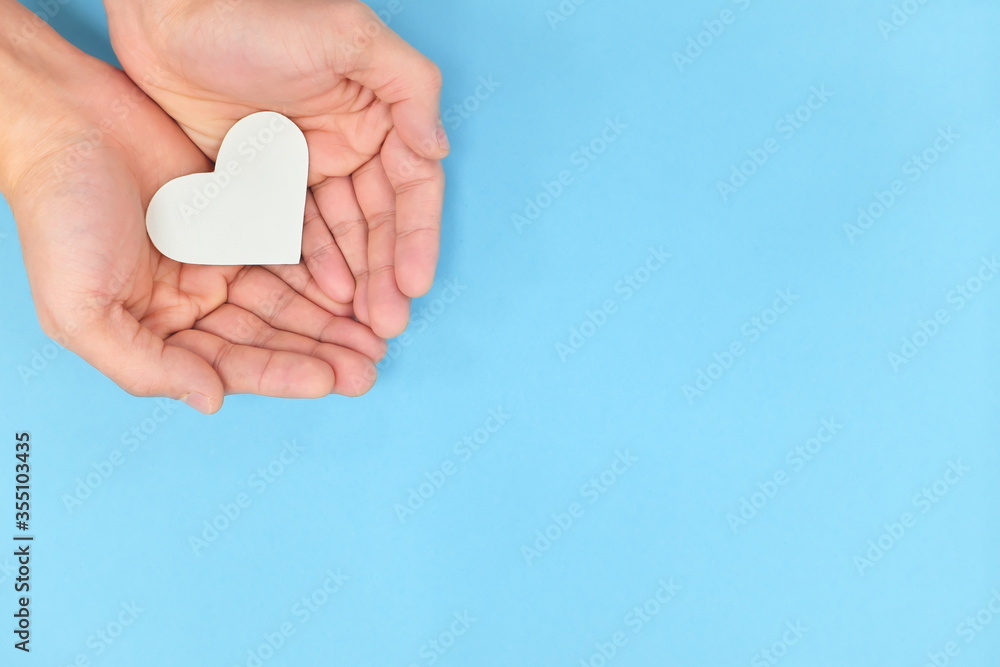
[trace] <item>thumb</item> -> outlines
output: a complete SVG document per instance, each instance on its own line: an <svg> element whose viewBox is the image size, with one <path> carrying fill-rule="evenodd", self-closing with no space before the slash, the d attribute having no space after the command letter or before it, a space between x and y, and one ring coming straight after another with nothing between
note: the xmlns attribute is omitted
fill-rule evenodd
<svg viewBox="0 0 1000 667"><path fill-rule="evenodd" d="M188 350L168 344L144 327L119 303L109 306L104 318L89 323L78 336L69 339L71 349L130 394L137 396L162 396L180 400L203 414L211 414L220 410L224 397L223 382L208 362Z"/></svg>
<svg viewBox="0 0 1000 667"><path fill-rule="evenodd" d="M362 5L361 12L349 22L353 24L341 38L349 39L347 47L354 66L345 76L372 90L380 100L390 105L394 124L404 142L421 157L435 160L444 158L450 150L450 144L440 118L440 97L443 78L438 67L394 32L369 8Z"/></svg>

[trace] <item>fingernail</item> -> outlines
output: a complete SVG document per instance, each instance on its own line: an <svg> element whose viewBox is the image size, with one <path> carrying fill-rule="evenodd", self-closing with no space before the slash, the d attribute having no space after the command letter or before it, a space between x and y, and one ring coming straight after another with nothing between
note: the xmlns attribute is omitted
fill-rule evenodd
<svg viewBox="0 0 1000 667"><path fill-rule="evenodd" d="M206 396L199 393L190 393L180 398L185 404L203 414L210 414L212 411L212 405L210 399Z"/></svg>
<svg viewBox="0 0 1000 667"><path fill-rule="evenodd" d="M389 346L388 342L384 339L379 339L378 351L375 359L374 357L373 362L377 364L382 361L386 356L388 352Z"/></svg>
<svg viewBox="0 0 1000 667"><path fill-rule="evenodd" d="M450 151L450 143L442 121L439 120L437 126L436 135L439 148L442 152L446 152Z"/></svg>

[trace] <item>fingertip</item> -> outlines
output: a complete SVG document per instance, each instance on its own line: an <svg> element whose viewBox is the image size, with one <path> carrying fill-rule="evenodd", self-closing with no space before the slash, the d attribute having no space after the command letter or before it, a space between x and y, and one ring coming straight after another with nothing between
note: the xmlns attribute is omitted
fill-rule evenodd
<svg viewBox="0 0 1000 667"><path fill-rule="evenodd" d="M430 279L407 277L400 276L399 281L400 291L409 298L419 298L425 296L430 290L433 284L433 276Z"/></svg>
<svg viewBox="0 0 1000 667"><path fill-rule="evenodd" d="M329 364L319 359L310 358L289 377L287 396L299 396L303 398L322 398L336 392L338 375Z"/></svg>
<svg viewBox="0 0 1000 667"><path fill-rule="evenodd" d="M417 120L417 112L405 103L400 103L393 106L393 121L404 143L415 153L421 157L433 160L440 160L448 156L451 149L450 140L441 120L436 119L429 122Z"/></svg>
<svg viewBox="0 0 1000 667"><path fill-rule="evenodd" d="M442 158L449 154L451 149L450 141L442 121L439 120L437 127L437 140Z"/></svg>
<svg viewBox="0 0 1000 667"><path fill-rule="evenodd" d="M382 312L377 311L371 314L371 326L374 333L380 338L387 340L395 338L399 336L405 331L408 324L408 313L402 316L395 316Z"/></svg>
<svg viewBox="0 0 1000 667"><path fill-rule="evenodd" d="M170 395L203 414L216 414L224 403L225 387L223 380L209 362L198 354L191 346L191 341L198 339L197 332L189 330L176 333L164 342L162 360L175 389Z"/></svg>
<svg viewBox="0 0 1000 667"><path fill-rule="evenodd" d="M336 388L336 393L340 394L347 397L359 397L365 395L375 386L378 376L378 371L376 365L368 359L364 359L363 361L359 362L358 367L348 374L341 374L341 381Z"/></svg>
<svg viewBox="0 0 1000 667"><path fill-rule="evenodd" d="M325 260L317 256L307 258L306 265L316 283L324 294L337 304L351 304L356 290L356 280L337 249L338 256Z"/></svg>
<svg viewBox="0 0 1000 667"><path fill-rule="evenodd" d="M345 269L338 278L326 282L326 285L322 286L324 292L334 301L339 304L350 304L353 300L356 289L355 279L345 265Z"/></svg>
<svg viewBox="0 0 1000 667"><path fill-rule="evenodd" d="M430 139L424 141L422 145L424 149L422 153L423 157L434 160L442 160L450 154L451 148L450 141L446 131L442 124L439 120Z"/></svg>
<svg viewBox="0 0 1000 667"><path fill-rule="evenodd" d="M412 261L405 257L397 257L397 274L396 278L399 289L405 296L412 299L425 296L431 289L435 280L436 264L436 257L428 261ZM431 268L429 270L425 268L428 264Z"/></svg>
<svg viewBox="0 0 1000 667"><path fill-rule="evenodd" d="M216 414L222 408L223 398L220 394L216 399L199 392L192 392L182 396L179 400L189 407L204 415Z"/></svg>
<svg viewBox="0 0 1000 667"><path fill-rule="evenodd" d="M386 269L373 276L368 287L368 313L370 320L370 327L378 338L389 340L400 335L405 331L408 324L410 312L410 300L400 290L397 284L394 266L388 266Z"/></svg>
<svg viewBox="0 0 1000 667"><path fill-rule="evenodd" d="M357 287L355 278L341 254L338 262L329 271L314 273L314 277L324 293L335 302L339 304L351 304Z"/></svg>
<svg viewBox="0 0 1000 667"><path fill-rule="evenodd" d="M380 362L387 356L389 344L387 340L382 338L377 338L378 342L374 345L375 349L375 354L369 357L375 365Z"/></svg>
<svg viewBox="0 0 1000 667"><path fill-rule="evenodd" d="M380 100L391 105L394 126L399 129L406 143L418 154L428 159L440 159L447 155L450 149L448 138L441 121L440 98L444 79L441 69L391 30L380 31L380 37L369 42L364 64L349 73L350 78L373 90Z"/></svg>

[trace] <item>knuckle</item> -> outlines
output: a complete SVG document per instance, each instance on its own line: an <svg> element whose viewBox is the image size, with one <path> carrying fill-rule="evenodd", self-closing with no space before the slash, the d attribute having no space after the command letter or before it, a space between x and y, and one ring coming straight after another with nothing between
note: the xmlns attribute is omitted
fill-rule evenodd
<svg viewBox="0 0 1000 667"><path fill-rule="evenodd" d="M264 325L257 328L250 340L250 346L258 348L266 348L269 343L274 339L278 332L277 330L272 327Z"/></svg>
<svg viewBox="0 0 1000 667"><path fill-rule="evenodd" d="M395 211L383 211L372 215L368 222L369 232L375 232L385 225L395 221Z"/></svg>
<svg viewBox="0 0 1000 667"><path fill-rule="evenodd" d="M352 1L340 4L337 8L337 11L342 12L342 18L352 20L358 23L375 20L378 18L376 12L363 2L359 0L352 0Z"/></svg>
<svg viewBox="0 0 1000 667"><path fill-rule="evenodd" d="M211 365L219 372L226 368L236 348L234 344L227 342L219 348L214 357Z"/></svg>
<svg viewBox="0 0 1000 667"><path fill-rule="evenodd" d="M330 225L330 230L334 238L343 238L359 231L363 231L367 225L367 221L362 217L355 217L337 221Z"/></svg>
<svg viewBox="0 0 1000 667"><path fill-rule="evenodd" d="M47 309L38 309L37 312L39 324L42 331L47 337L68 348L71 340L75 336L79 329L78 325L72 320L58 314L53 313Z"/></svg>
<svg viewBox="0 0 1000 667"><path fill-rule="evenodd" d="M380 33L384 24L373 9L359 0L351 0L347 2L337 3L330 6L332 25L339 26L344 35L351 39L343 42L356 49L362 49L367 46L372 38Z"/></svg>
<svg viewBox="0 0 1000 667"><path fill-rule="evenodd" d="M426 85L433 91L440 91L443 85L443 75L439 66L429 60L425 60L423 75L426 81Z"/></svg>
<svg viewBox="0 0 1000 667"><path fill-rule="evenodd" d="M420 225L409 229L403 230L398 232L396 237L397 241L417 237L438 234L438 228L430 225Z"/></svg>
<svg viewBox="0 0 1000 667"><path fill-rule="evenodd" d="M292 302L295 295L293 292L284 290L275 290L267 301L261 304L259 315L263 318L265 322L273 322Z"/></svg>
<svg viewBox="0 0 1000 667"><path fill-rule="evenodd" d="M322 244L310 249L305 256L311 262L321 262L325 259L330 258L336 258L339 247L335 242L332 241Z"/></svg>
<svg viewBox="0 0 1000 667"><path fill-rule="evenodd" d="M51 339L56 339L59 335L61 328L53 317L48 314L39 313L39 324L42 331L45 335Z"/></svg>

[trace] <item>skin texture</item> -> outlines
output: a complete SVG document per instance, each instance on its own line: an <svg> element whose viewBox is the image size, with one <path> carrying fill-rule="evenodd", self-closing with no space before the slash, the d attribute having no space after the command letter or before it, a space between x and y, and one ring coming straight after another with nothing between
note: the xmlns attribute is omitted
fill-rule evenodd
<svg viewBox="0 0 1000 667"><path fill-rule="evenodd" d="M357 0L148 0L106 0L113 46L127 73L173 118L206 155L214 159L227 131L240 119L259 110L277 111L291 118L305 133L310 151L310 187L303 238L303 260L325 294L338 303L351 304L356 317L386 339L405 331L411 298L425 294L432 285L438 254L444 175L440 161L450 148L439 118L440 73L436 67L385 26L371 9Z"/></svg>
<svg viewBox="0 0 1000 667"><path fill-rule="evenodd" d="M81 53L43 25L29 40L0 38L0 189L14 212L36 308L43 330L134 395L179 398L205 414L219 410L225 394L248 393L285 397L319 397L334 393L357 396L369 390L377 377L374 363L385 355L386 343L354 318L349 305L337 304L324 293L304 264L279 267L222 267L183 265L159 255L146 236L143 211L156 190L165 182L183 174L209 170L212 164L173 121L120 71ZM18 26L31 17L16 1L0 0L0 25Z"/></svg>

